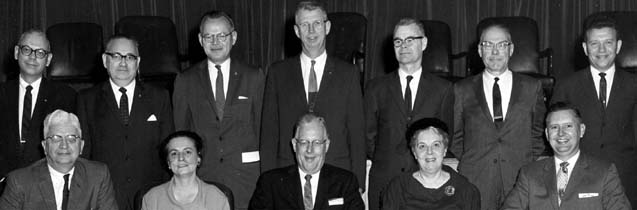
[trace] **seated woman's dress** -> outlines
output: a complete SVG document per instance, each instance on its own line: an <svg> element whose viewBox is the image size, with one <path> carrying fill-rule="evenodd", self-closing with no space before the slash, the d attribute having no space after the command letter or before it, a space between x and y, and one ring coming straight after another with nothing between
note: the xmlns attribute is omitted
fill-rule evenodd
<svg viewBox="0 0 637 210"><path fill-rule="evenodd" d="M176 200L173 193L175 182L174 178L167 182L153 188L147 193L144 196L142 210L180 210L178 209L186 210L229 210L230 208L226 197L224 193L214 185L208 184L202 181L198 177L197 179L199 190L195 199L189 203L182 203Z"/></svg>

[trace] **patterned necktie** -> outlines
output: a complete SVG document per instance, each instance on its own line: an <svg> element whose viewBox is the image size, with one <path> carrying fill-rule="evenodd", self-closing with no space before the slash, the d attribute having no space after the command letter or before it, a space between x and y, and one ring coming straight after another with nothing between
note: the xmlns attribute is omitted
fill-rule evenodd
<svg viewBox="0 0 637 210"><path fill-rule="evenodd" d="M414 77L410 75L406 77L406 81L405 93L404 98L407 112L410 113L411 113L412 109L412 96L410 87L410 83L413 78Z"/></svg>
<svg viewBox="0 0 637 210"><path fill-rule="evenodd" d="M316 62L315 60L311 60L311 65L309 77L308 90L308 104L312 105L314 104L316 95L318 91L318 87L315 69L314 68Z"/></svg>
<svg viewBox="0 0 637 210"><path fill-rule="evenodd" d="M34 88L30 85L26 86L26 91L24 97L23 106L22 123L20 143L24 144L27 140L27 135L30 124L31 116L32 101L32 97L31 90Z"/></svg>
<svg viewBox="0 0 637 210"><path fill-rule="evenodd" d="M223 118L224 112L225 100L224 87L223 89L224 83L223 78L223 74L221 70L221 66L219 65L215 65L218 71L217 72L216 84L215 91L216 95L215 96L218 119L221 121Z"/></svg>
<svg viewBox="0 0 637 210"><path fill-rule="evenodd" d="M501 94L500 89L498 84L499 78L495 76L495 81L493 87L492 95L493 99L493 107L494 121L497 127L500 127L503 121L502 104Z"/></svg>
<svg viewBox="0 0 637 210"><path fill-rule="evenodd" d="M564 162L560 163L560 169L558 172L557 176L558 194L558 203L561 204L561 200L564 195L565 191L568 181L568 170L567 166L570 164L567 162Z"/></svg>
<svg viewBox="0 0 637 210"><path fill-rule="evenodd" d="M604 109L606 106L606 95L607 83L605 77L606 73L599 73L600 78L599 87L599 99Z"/></svg>
<svg viewBox="0 0 637 210"><path fill-rule="evenodd" d="M126 92L128 91L123 87L122 86L119 90L122 94L120 98L120 104L119 102L120 108L119 106L120 116L122 121L124 125L128 125L129 121L128 99Z"/></svg>
<svg viewBox="0 0 637 210"><path fill-rule="evenodd" d="M311 210L313 209L312 192L311 183L310 181L312 177L311 175L307 174L305 177L306 183L305 181L304 189L304 193L303 199L305 210Z"/></svg>
<svg viewBox="0 0 637 210"><path fill-rule="evenodd" d="M69 186L68 181L69 183L69 174L66 174L63 176L64 180L63 194L62 205L62 210L67 210L68 204L69 195L70 193Z"/></svg>

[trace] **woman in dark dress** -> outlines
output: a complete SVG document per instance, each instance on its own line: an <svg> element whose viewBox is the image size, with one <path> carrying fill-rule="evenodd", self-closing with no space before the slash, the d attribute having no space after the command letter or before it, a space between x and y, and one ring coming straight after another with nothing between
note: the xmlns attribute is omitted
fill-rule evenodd
<svg viewBox="0 0 637 210"><path fill-rule="evenodd" d="M393 210L418 209L419 210L426 209L445 210L449 209L478 210L480 207L480 197L478 189L464 177L456 172L451 168L442 164L443 158L446 153L448 144L448 134L443 130L447 128L442 122L436 119L425 119L419 123L415 123L414 126L419 124L421 126L415 129L410 139L410 148L418 163L419 168L416 172L403 174L393 179L389 184L383 193L382 209Z"/></svg>

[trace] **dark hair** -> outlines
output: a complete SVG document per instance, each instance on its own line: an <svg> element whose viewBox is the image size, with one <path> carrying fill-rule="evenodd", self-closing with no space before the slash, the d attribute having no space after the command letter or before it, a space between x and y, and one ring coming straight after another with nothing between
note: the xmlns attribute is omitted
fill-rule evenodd
<svg viewBox="0 0 637 210"><path fill-rule="evenodd" d="M325 18L327 18L327 11L322 3L321 3L317 1L302 1L297 4L297 8L295 12L295 22L298 17L298 13L303 10L310 11L312 11L318 9L322 11L325 15Z"/></svg>
<svg viewBox="0 0 637 210"><path fill-rule="evenodd" d="M576 107L571 104L567 102L560 101L552 104L549 107L549 111L548 111L546 116L547 116L546 120L548 121L548 118L552 113L560 111L572 111L580 123L582 122L582 118L580 112Z"/></svg>
<svg viewBox="0 0 637 210"><path fill-rule="evenodd" d="M25 31L20 35L17 45L22 45L27 36L27 35L34 34L40 34L45 38L48 50L47 48L46 50L50 51L50 44L46 34L44 31L38 28L32 28Z"/></svg>
<svg viewBox="0 0 637 210"><path fill-rule="evenodd" d="M619 30L617 29L617 25L615 20L612 18L608 16L604 15L595 15L585 21L584 27L583 42L586 42L588 40L588 36L589 32L594 29L609 28L613 29L615 32L617 41L618 40L620 40Z"/></svg>
<svg viewBox="0 0 637 210"><path fill-rule="evenodd" d="M415 145L416 137L422 132L431 129L433 129L435 133L441 135L445 148L448 148L449 141L448 128L446 124L439 119L435 118L424 118L415 122L408 127L406 134L406 139L408 139L408 143L409 147L413 147Z"/></svg>
<svg viewBox="0 0 637 210"><path fill-rule="evenodd" d="M394 28L394 34L399 26L405 26L413 24L415 24L422 33L423 36L426 36L425 29L423 22L419 20L412 18L402 18L404 19L400 19Z"/></svg>
<svg viewBox="0 0 637 210"><path fill-rule="evenodd" d="M126 34L114 34L107 39L104 46L105 46L105 50L107 50L109 49L109 45L115 40L120 39L125 39L130 41L134 44L135 48L138 48L139 46L139 42L135 38L130 35Z"/></svg>
<svg viewBox="0 0 637 210"><path fill-rule="evenodd" d="M203 151L203 141L201 137L196 133L191 131L184 130L180 131L177 131L169 135L161 142L160 147L160 156L166 160L169 152L167 147L170 142L175 138L184 137L191 140L195 146L197 153L200 157L202 157Z"/></svg>
<svg viewBox="0 0 637 210"><path fill-rule="evenodd" d="M203 14L200 20L199 30L200 34L203 30L204 24L206 20L211 19L225 18L230 27L230 31L234 31L235 29L235 27L234 22L230 15L222 11L218 11L214 10L213 11L209 11Z"/></svg>

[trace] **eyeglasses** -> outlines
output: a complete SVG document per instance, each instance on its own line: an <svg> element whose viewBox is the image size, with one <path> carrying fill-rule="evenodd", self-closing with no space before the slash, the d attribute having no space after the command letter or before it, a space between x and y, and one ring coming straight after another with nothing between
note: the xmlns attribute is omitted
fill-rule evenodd
<svg viewBox="0 0 637 210"><path fill-rule="evenodd" d="M188 159L192 158L195 154L195 152L191 150L188 150L180 151L173 150L169 152L168 156L170 160L177 160L181 157L185 158L183 159Z"/></svg>
<svg viewBox="0 0 637 210"><path fill-rule="evenodd" d="M208 43L212 43L215 39L220 42L225 42L230 35L231 37L232 32L234 32L235 31L231 31L227 33L208 34L202 35L202 38L204 42Z"/></svg>
<svg viewBox="0 0 637 210"><path fill-rule="evenodd" d="M410 36L403 39L398 38L394 38L393 41L394 47L398 48L399 47L403 46L403 45L407 46L407 47L412 45L414 40L424 39L424 36L419 36L413 37L415 36Z"/></svg>
<svg viewBox="0 0 637 210"><path fill-rule="evenodd" d="M311 146L323 145L326 143L327 139L317 139L313 140L307 139L303 139L295 138L296 143L300 145L301 147L305 147L311 144Z"/></svg>
<svg viewBox="0 0 637 210"><path fill-rule="evenodd" d="M135 55L131 54L122 55L122 54L115 52L107 52L103 53L111 57L111 59L115 62L121 62L122 59L126 60L124 61L128 63L129 63L137 61L139 57Z"/></svg>
<svg viewBox="0 0 637 210"><path fill-rule="evenodd" d="M26 45L18 45L20 53L25 56L29 56L35 53L35 57L39 59L42 59L46 57L50 52L46 50L42 49L33 49L30 47Z"/></svg>
<svg viewBox="0 0 637 210"><path fill-rule="evenodd" d="M65 140L68 142L66 143L72 144L76 143L78 140L82 140L80 136L71 134L71 135L62 136L60 135L54 135L46 137L45 140L49 140L53 143L58 144Z"/></svg>
<svg viewBox="0 0 637 210"><path fill-rule="evenodd" d="M325 23L329 20L318 20L311 23L307 22L306 22L299 24L296 25L303 31L308 31L310 26L315 30L322 30L324 27L324 23Z"/></svg>
<svg viewBox="0 0 637 210"><path fill-rule="evenodd" d="M508 48L512 43L509 41L503 41L498 43L494 43L486 41L484 41L480 43L480 45L484 50L488 50L489 51L494 49L494 45L497 50L504 50Z"/></svg>

